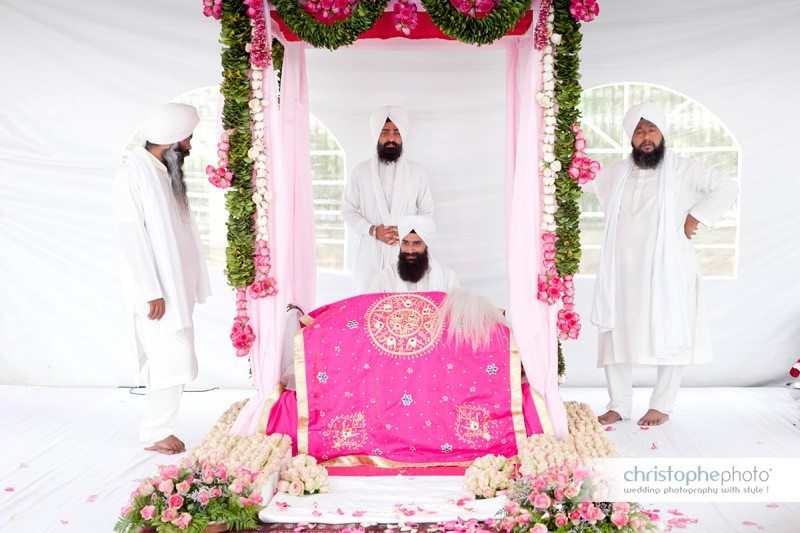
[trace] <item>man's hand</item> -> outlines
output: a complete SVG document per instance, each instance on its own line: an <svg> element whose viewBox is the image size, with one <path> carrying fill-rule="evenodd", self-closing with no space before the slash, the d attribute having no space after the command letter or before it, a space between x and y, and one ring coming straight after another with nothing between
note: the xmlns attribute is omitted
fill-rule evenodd
<svg viewBox="0 0 800 533"><path fill-rule="evenodd" d="M165 302L163 298L159 298L148 302L149 306L149 311L148 318L151 320L160 320L164 316L165 310Z"/></svg>
<svg viewBox="0 0 800 533"><path fill-rule="evenodd" d="M698 220L690 214L686 218L684 226L684 230L685 234L688 239L692 239L696 232L699 224Z"/></svg>
<svg viewBox="0 0 800 533"><path fill-rule="evenodd" d="M375 231L378 240L385 243L389 245L394 245L398 243L399 239L397 226L387 226L381 225L377 226Z"/></svg>

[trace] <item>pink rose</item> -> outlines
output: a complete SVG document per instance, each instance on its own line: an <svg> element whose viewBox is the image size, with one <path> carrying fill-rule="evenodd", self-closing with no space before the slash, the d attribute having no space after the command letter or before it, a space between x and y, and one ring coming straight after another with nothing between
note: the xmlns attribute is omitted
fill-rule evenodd
<svg viewBox="0 0 800 533"><path fill-rule="evenodd" d="M170 479L166 480L162 480L159 484L157 489L166 495L170 495L174 489L174 482Z"/></svg>
<svg viewBox="0 0 800 533"><path fill-rule="evenodd" d="M619 529L628 524L629 521L627 513L616 511L612 513L611 518L612 523Z"/></svg>
<svg viewBox="0 0 800 533"><path fill-rule="evenodd" d="M256 493L251 495L250 500L254 505L261 505L263 502L263 498L261 494Z"/></svg>
<svg viewBox="0 0 800 533"><path fill-rule="evenodd" d="M180 494L184 495L188 493L191 487L191 483L189 479L185 480L186 481L181 482L176 485L176 489Z"/></svg>
<svg viewBox="0 0 800 533"><path fill-rule="evenodd" d="M239 499L240 504L244 507L251 505L251 501L250 499L246 497L240 496Z"/></svg>
<svg viewBox="0 0 800 533"><path fill-rule="evenodd" d="M555 515L555 525L560 528L566 525L568 521L568 517L563 513L559 513Z"/></svg>
<svg viewBox="0 0 800 533"><path fill-rule="evenodd" d="M170 522L176 518L177 518L178 514L176 509L169 507L162 512L161 517L162 522Z"/></svg>
<svg viewBox="0 0 800 533"><path fill-rule="evenodd" d="M167 501L170 507L179 508L183 505L184 500L182 496L181 495L176 493L169 497Z"/></svg>
<svg viewBox="0 0 800 533"><path fill-rule="evenodd" d="M204 506L208 505L208 504L210 500L208 492L209 491L203 491L199 492L198 496L198 500L201 505Z"/></svg>
<svg viewBox="0 0 800 533"><path fill-rule="evenodd" d="M299 496L303 494L304 490L304 484L298 480L296 480L291 482L289 488L288 492L293 495Z"/></svg>
<svg viewBox="0 0 800 533"><path fill-rule="evenodd" d="M482 492L482 496L485 498L489 498L493 497L495 492L494 489L493 489L489 487L485 487Z"/></svg>
<svg viewBox="0 0 800 533"><path fill-rule="evenodd" d="M576 525L580 522L581 517L581 513L578 510L574 511L569 514L569 518L575 526Z"/></svg>
<svg viewBox="0 0 800 533"><path fill-rule="evenodd" d="M644 531L646 527L646 522L642 518L638 517L634 517L629 520L629 525L633 530L638 532L640 531Z"/></svg>
<svg viewBox="0 0 800 533"><path fill-rule="evenodd" d="M529 523L531 519L531 516L529 512L525 510L523 510L517 515L516 519L517 523L521 526Z"/></svg>
<svg viewBox="0 0 800 533"><path fill-rule="evenodd" d="M140 511L140 515L144 520L148 520L152 519L155 515L156 510L154 505L149 505L144 507Z"/></svg>
<svg viewBox="0 0 800 533"><path fill-rule="evenodd" d="M215 475L218 478L222 481L227 481L228 477L229 474L227 468L221 463L217 466ZM245 328L249 328L249 326L245 326Z"/></svg>
<svg viewBox="0 0 800 533"><path fill-rule="evenodd" d="M165 480L173 478L178 478L180 475L180 470L178 466L174 465L159 466L159 474L161 478Z"/></svg>
<svg viewBox="0 0 800 533"><path fill-rule="evenodd" d="M215 487L211 489L210 494L211 498L217 499L222 497L222 489L218 487Z"/></svg>
<svg viewBox="0 0 800 533"><path fill-rule="evenodd" d="M515 502L511 500L510 500L505 503L503 508L506 513L511 514L516 514L519 509L519 505Z"/></svg>
<svg viewBox="0 0 800 533"><path fill-rule="evenodd" d="M531 533L548 533L548 528L544 524L538 523L537 524L533 526L530 530Z"/></svg>
<svg viewBox="0 0 800 533"><path fill-rule="evenodd" d="M172 524L182 530L188 527L192 520L192 516L188 513L185 512L180 514L177 518L172 520Z"/></svg>
<svg viewBox="0 0 800 533"><path fill-rule="evenodd" d="M630 504L626 502L615 502L612 506L613 511L616 512L626 513L626 514L630 512Z"/></svg>
<svg viewBox="0 0 800 533"><path fill-rule="evenodd" d="M535 508L540 509L547 509L551 504L551 499L547 494L543 493L539 493L533 498L532 502Z"/></svg>
<svg viewBox="0 0 800 533"><path fill-rule="evenodd" d="M243 486L241 480L236 479L233 483L230 484L229 488L231 492L235 494L239 494L243 492Z"/></svg>
<svg viewBox="0 0 800 533"><path fill-rule="evenodd" d="M563 489L556 489L554 492L554 499L557 501L562 501L564 498L564 493Z"/></svg>

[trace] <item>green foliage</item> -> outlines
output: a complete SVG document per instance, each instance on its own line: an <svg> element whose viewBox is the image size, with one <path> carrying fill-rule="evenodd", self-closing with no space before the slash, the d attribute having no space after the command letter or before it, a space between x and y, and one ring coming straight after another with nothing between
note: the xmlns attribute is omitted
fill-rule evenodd
<svg viewBox="0 0 800 533"><path fill-rule="evenodd" d="M502 0L491 13L482 18L476 18L463 14L456 9L449 0L420 0L432 21L445 35L466 43L480 45L491 43L508 34L531 7L530 0Z"/></svg>
<svg viewBox="0 0 800 533"><path fill-rule="evenodd" d="M352 44L359 36L371 28L384 13L388 0L360 0L351 14L346 19L330 24L325 24L321 22L305 10L298 0L273 0L272 2L281 18L291 31L303 40L318 48L327 48L332 50Z"/></svg>
<svg viewBox="0 0 800 533"><path fill-rule="evenodd" d="M255 233L254 221L255 205L252 200L252 179L253 162L248 156L251 142L249 108L248 103L251 96L250 82L247 74L250 64L246 45L251 41L251 24L242 1L226 0L223 4L220 39L222 46L221 60L223 80L219 88L224 100L222 119L224 130L234 130L229 137L228 169L234 173L232 187L226 194L226 204L229 214L227 223L226 274L229 283L232 287L239 288L251 284L255 278L255 268L253 260Z"/></svg>

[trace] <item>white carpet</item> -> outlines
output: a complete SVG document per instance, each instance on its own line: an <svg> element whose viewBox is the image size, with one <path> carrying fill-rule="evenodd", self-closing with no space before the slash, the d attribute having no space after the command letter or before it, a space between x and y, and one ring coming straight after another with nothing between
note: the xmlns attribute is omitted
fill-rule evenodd
<svg viewBox="0 0 800 533"><path fill-rule="evenodd" d="M0 531L110 531L136 480L154 474L156 465L173 462L174 457L160 456L141 450L136 438L143 397L130 395L127 390L99 389L0 387ZM644 431L630 421L615 425L617 430L608 433L622 457L800 457L800 409L782 388L716 389L682 389L674 417L667 425ZM764 504L715 504L683 503L658 506L666 520L675 517L667 511L676 508L687 516L699 518L697 524L689 525L687 531L720 532L758 531L758 526L772 532L793 533L800 531L800 503L781 503L777 507ZM251 394L245 390L229 390L185 394L182 410L181 436L191 448L229 405ZM587 402L596 412L602 412L607 398L604 389L562 389L563 399ZM649 389L635 391L635 415L645 410Z"/></svg>

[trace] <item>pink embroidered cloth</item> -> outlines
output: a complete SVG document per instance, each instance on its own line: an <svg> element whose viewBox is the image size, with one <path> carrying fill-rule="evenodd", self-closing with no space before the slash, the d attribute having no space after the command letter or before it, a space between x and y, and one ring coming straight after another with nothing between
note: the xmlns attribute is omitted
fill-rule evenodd
<svg viewBox="0 0 800 533"><path fill-rule="evenodd" d="M523 389L519 356L507 327L496 325L490 345L486 349L459 348L446 341L448 324L437 328L443 293L365 294L330 304L311 313L314 322L298 333L295 342L296 399L291 392L284 393L271 410L267 426L268 432L284 430L287 421L296 427L297 451L315 456L329 466L369 465L390 468L409 466L465 465L488 453L510 456L517 454L517 445L527 434L543 432L543 426L550 426L545 413L539 413L527 387Z"/></svg>

